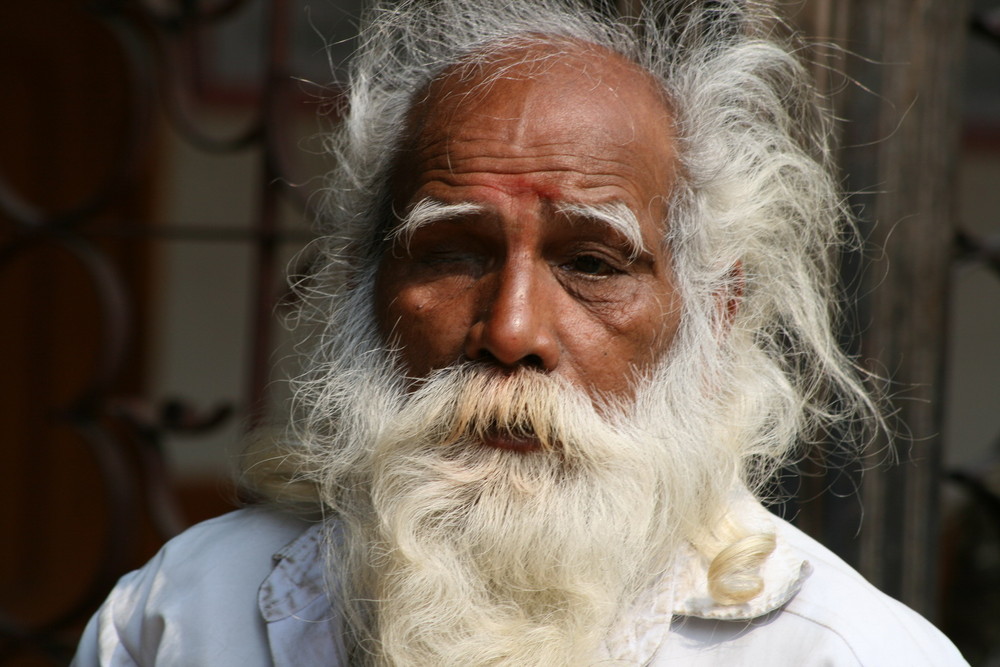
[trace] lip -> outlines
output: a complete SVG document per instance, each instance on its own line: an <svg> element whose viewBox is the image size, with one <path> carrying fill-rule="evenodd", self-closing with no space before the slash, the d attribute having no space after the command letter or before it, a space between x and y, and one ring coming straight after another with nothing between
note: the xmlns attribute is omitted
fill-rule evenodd
<svg viewBox="0 0 1000 667"><path fill-rule="evenodd" d="M511 451L520 452L529 452L538 450L542 447L538 439L532 436L515 436L504 433L491 433L482 440L483 444L489 447Z"/></svg>

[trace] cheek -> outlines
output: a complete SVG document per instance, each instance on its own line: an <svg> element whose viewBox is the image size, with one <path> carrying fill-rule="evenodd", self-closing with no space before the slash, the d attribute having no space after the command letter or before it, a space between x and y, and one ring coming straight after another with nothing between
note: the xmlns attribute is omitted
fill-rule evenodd
<svg viewBox="0 0 1000 667"><path fill-rule="evenodd" d="M379 327L383 339L390 344L400 346L403 360L410 372L417 376L422 376L434 369L450 364L460 357L467 324L470 298L467 290L449 291L445 299L438 287L411 285L398 286L390 279L378 286L376 295Z"/></svg>
<svg viewBox="0 0 1000 667"><path fill-rule="evenodd" d="M591 335L581 339L580 354L586 357L585 365L592 385L605 392L621 393L627 389L636 372L645 371L657 363L668 350L675 336L679 319L679 300L669 291L641 289L634 290L629 299L603 309L592 321L599 321L600 327L592 330Z"/></svg>
<svg viewBox="0 0 1000 667"><path fill-rule="evenodd" d="M617 300L599 306L591 305L596 318L601 320L608 331L614 335L622 347L635 349L636 358L658 355L664 343L668 343L672 339L679 313L679 301L671 290L663 289L656 282L652 285L640 283L632 286L630 290L619 292Z"/></svg>

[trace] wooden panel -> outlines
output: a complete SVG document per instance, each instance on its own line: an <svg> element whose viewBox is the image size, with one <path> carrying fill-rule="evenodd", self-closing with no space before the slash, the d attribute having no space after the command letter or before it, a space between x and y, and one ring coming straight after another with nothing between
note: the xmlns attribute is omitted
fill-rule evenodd
<svg viewBox="0 0 1000 667"><path fill-rule="evenodd" d="M967 15L966 4L960 0L812 0L797 16L808 34L840 45L847 52L819 51L817 69L842 121L840 160L852 204L871 246L845 263L849 281L856 281L858 299L853 345L869 369L891 380L899 465L886 465L885 442L874 443L862 479L863 522L857 540L850 521L838 525L827 520L817 535L838 549L878 586L933 619L937 612L936 593L940 485L943 378L948 284L955 220L961 67ZM861 519L859 509L832 498L828 502ZM829 65L847 72L847 80L826 74Z"/></svg>

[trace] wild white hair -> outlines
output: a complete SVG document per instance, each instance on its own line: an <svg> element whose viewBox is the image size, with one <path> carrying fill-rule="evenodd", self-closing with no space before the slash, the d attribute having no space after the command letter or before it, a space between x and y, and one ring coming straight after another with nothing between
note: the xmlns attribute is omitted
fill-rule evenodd
<svg viewBox="0 0 1000 667"><path fill-rule="evenodd" d="M376 329L372 308L374 279L381 253L397 222L387 187L410 111L434 79L453 66L486 61L516 44L592 44L624 56L659 82L668 101L679 146L679 169L664 227L682 303L681 328L667 360L645 380L628 414L655 434L658 420L675 420L677 429L695 439L674 446L670 457L687 447L692 459L715 462L707 468L672 460L697 477L697 497L654 503L667 512L679 512L678 536L698 548L711 563L710 591L722 604L746 601L762 589L756 571L774 542L725 520L725 505L734 487L745 486L759 494L771 473L797 455L800 442L816 440L834 425L862 423L877 411L835 338L837 253L852 231L832 172L828 144L829 128L806 71L789 46L775 36L776 18L750 0L653 2L641 16L617 20L572 0L406 0L375 8L352 66L345 116L327 144L338 165L326 184L319 271L299 286L305 301L302 314L321 323L309 372L296 383L299 413L285 444L256 454L247 465L246 481L274 499L293 499L342 515L374 511L357 506L355 471L375 465L374 442L389 437L384 416L405 412L403 381ZM688 378L684 397L677 396L679 378ZM400 399L386 407L386 386Z"/></svg>
<svg viewBox="0 0 1000 667"><path fill-rule="evenodd" d="M435 78L454 64L488 60L514 43L566 40L593 44L623 55L660 81L673 114L681 164L665 230L686 312L682 320L717 327L719 295L738 297L725 347L730 354L715 371L737 393L732 418L746 439L743 455L754 488L785 459L797 441L832 423L850 422L873 407L853 368L841 352L834 336L838 253L854 231L836 183L828 143L831 130L806 70L790 47L775 37L778 21L762 3L751 0L685 0L648 3L641 17L614 20L574 0L421 0L376 6L352 65L346 116L327 143L337 165L327 183L321 228L324 254L323 300L331 289L351 290L376 262L395 219L389 202L388 181L411 108ZM719 334L713 327L693 338L708 342Z"/></svg>

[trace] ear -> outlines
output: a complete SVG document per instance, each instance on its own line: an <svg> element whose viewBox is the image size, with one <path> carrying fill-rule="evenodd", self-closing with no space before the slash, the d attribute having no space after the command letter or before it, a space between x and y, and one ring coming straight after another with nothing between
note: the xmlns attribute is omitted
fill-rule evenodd
<svg viewBox="0 0 1000 667"><path fill-rule="evenodd" d="M725 288L714 293L719 320L724 330L728 331L739 309L745 289L745 276L741 261L737 261L730 268Z"/></svg>

